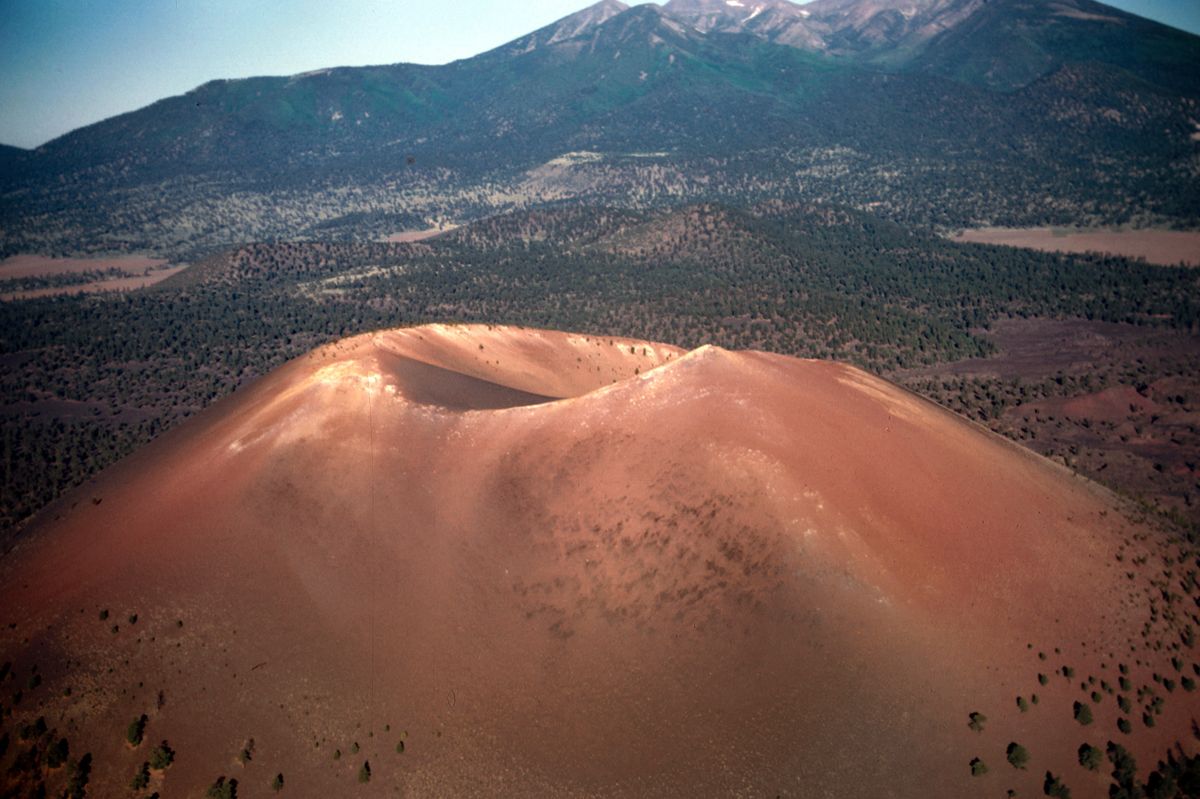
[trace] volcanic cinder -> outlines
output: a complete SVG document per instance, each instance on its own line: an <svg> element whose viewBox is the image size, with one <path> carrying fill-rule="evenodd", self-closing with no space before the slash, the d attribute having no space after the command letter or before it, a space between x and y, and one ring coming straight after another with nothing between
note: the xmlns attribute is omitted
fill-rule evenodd
<svg viewBox="0 0 1200 799"><path fill-rule="evenodd" d="M640 341L511 328L432 326L362 335L312 352L213 407L51 508L0 562L3 659L12 662L3 698L6 730L46 718L47 740L67 737L73 758L90 752L94 795L122 795L153 744L168 739L177 759L149 785L172 796L198 796L219 776L238 779L240 796L266 795L277 772L292 795L741 795L950 797L1039 793L1049 770L1083 796L1105 794L1110 766L1089 772L1077 763L1080 744L1118 741L1150 768L1178 741L1191 754L1196 666L1188 630L1196 623L1195 553L1130 515L1108 492L894 385L845 365L705 347L691 352ZM145 743L126 743L126 726L145 713ZM1024 770L1004 760L1011 741L1030 753ZM39 775L55 791L67 780L62 768ZM1076 702L1088 705L1092 723L1077 721Z"/></svg>

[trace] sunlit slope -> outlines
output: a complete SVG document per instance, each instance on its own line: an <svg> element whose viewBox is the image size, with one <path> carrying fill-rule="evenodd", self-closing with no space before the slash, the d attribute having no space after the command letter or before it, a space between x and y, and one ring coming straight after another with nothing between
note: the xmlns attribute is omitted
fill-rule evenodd
<svg viewBox="0 0 1200 799"><path fill-rule="evenodd" d="M1195 672L1185 628L1195 622L1194 562L1127 520L1100 489L890 384L844 365L706 347L689 353L646 342L508 328L432 326L351 338L293 362L112 470L0 562L0 603L15 624L1 640L21 686L37 664L42 680L15 707L9 730L43 715L78 755L90 751L95 789L123 791L152 744L167 738L178 758L158 779L171 794L198 795L220 775L239 780L240 796L265 795L276 772L299 794L455 795L714 795L953 796L1039 792L1049 769L1081 796L1105 794L1111 765L1091 773L1078 764L1078 746L1117 740L1149 767L1178 739L1189 747L1197 703L1181 679ZM146 713L148 742L135 749L123 740L128 723ZM1026 769L1004 762L1010 741L1028 749ZM1140 718L1156 695L1164 699L1150 728ZM1074 702L1087 703L1092 723L1077 721ZM980 732L967 727L972 711L988 716ZM66 779L61 770L48 772L52 790ZM971 776L975 757L989 772Z"/></svg>

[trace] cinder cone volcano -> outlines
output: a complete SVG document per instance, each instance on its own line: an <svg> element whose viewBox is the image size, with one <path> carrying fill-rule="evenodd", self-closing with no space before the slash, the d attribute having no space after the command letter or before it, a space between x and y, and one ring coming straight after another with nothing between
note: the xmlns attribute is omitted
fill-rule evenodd
<svg viewBox="0 0 1200 799"><path fill-rule="evenodd" d="M1197 655L1186 640L1196 620L1195 552L1127 515L1107 492L889 383L844 365L708 347L693 351L624 339L507 328L431 326L355 337L292 362L159 440L58 505L0 563L1 660L12 661L3 697L11 760L40 740L68 738L72 759L91 753L90 796L123 795L154 744L168 740L176 762L150 779L163 796L200 796L219 777L238 780L240 797L267 795L277 772L294 796L968 796L1039 795L1049 770L1080 796L1106 795L1110 764L1090 772L1078 763L1079 746L1117 741L1150 768L1178 740L1191 753ZM62 790L67 770L44 768L2 779ZM48 733L20 742L19 729L41 716ZM126 742L128 724L145 714L144 743ZM1014 741L1030 754L1023 770L1005 761Z"/></svg>

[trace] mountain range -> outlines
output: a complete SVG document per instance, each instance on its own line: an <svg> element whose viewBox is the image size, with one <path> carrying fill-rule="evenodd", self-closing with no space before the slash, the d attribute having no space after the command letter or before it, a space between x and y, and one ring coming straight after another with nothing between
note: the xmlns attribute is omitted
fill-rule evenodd
<svg viewBox="0 0 1200 799"><path fill-rule="evenodd" d="M782 0L674 0L664 7L605 1L479 56L440 66L410 65L331 69L287 77L211 81L184 95L74 131L33 151L0 154L0 253L146 249L179 256L249 239L378 235L415 226L456 222L515 207L582 199L634 206L702 199L806 198L866 207L892 219L929 226L1102 222L1194 224L1200 216L1200 190L1189 166L1197 155L1200 38L1087 0L821 0L802 7Z"/></svg>
<svg viewBox="0 0 1200 799"><path fill-rule="evenodd" d="M786 0L751 2L723 0L670 0L665 12L701 30L748 34L767 41L878 66L943 75L965 83L1010 91L1020 88L1070 63L1093 61L1134 72L1158 84L1193 90L1200 73L1193 48L1179 32L1090 0L1043 2L992 0L817 0L801 7Z"/></svg>

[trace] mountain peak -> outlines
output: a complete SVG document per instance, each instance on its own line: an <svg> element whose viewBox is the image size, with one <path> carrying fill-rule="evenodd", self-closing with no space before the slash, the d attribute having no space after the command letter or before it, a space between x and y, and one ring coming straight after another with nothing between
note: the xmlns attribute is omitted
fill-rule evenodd
<svg viewBox="0 0 1200 799"><path fill-rule="evenodd" d="M542 28L501 47L499 51L509 54L527 52L543 47L576 38L589 32L596 27L618 15L628 11L630 7L619 0L598 0L600 1L582 10L562 18Z"/></svg>
<svg viewBox="0 0 1200 799"><path fill-rule="evenodd" d="M746 14L753 13L755 9L780 8L793 10L798 12L804 10L796 3L785 0L671 0L663 7L668 13L681 12L686 13L700 11L722 11L732 14Z"/></svg>
<svg viewBox="0 0 1200 799"><path fill-rule="evenodd" d="M748 33L775 43L811 50L823 50L824 44L820 26L815 24L810 11L788 0L670 0L664 8L667 13L702 32L737 33Z"/></svg>
<svg viewBox="0 0 1200 799"><path fill-rule="evenodd" d="M906 53L919 47L935 35L956 25L975 13L985 0L817 0L802 6L788 0L670 0L664 10L703 32L747 33L772 42L809 50L851 55L894 47Z"/></svg>
<svg viewBox="0 0 1200 799"><path fill-rule="evenodd" d="M654 3L645 3L631 7L616 15L607 18L585 29L572 39L582 41L585 36L594 34L597 41L601 38L613 45L622 43L647 42L652 46L668 42L682 46L699 35L693 28Z"/></svg>
<svg viewBox="0 0 1200 799"><path fill-rule="evenodd" d="M728 29L749 23L766 14L789 19L803 19L811 16L809 11L788 0L671 0L663 7L666 13L679 19L687 21L703 31Z"/></svg>

